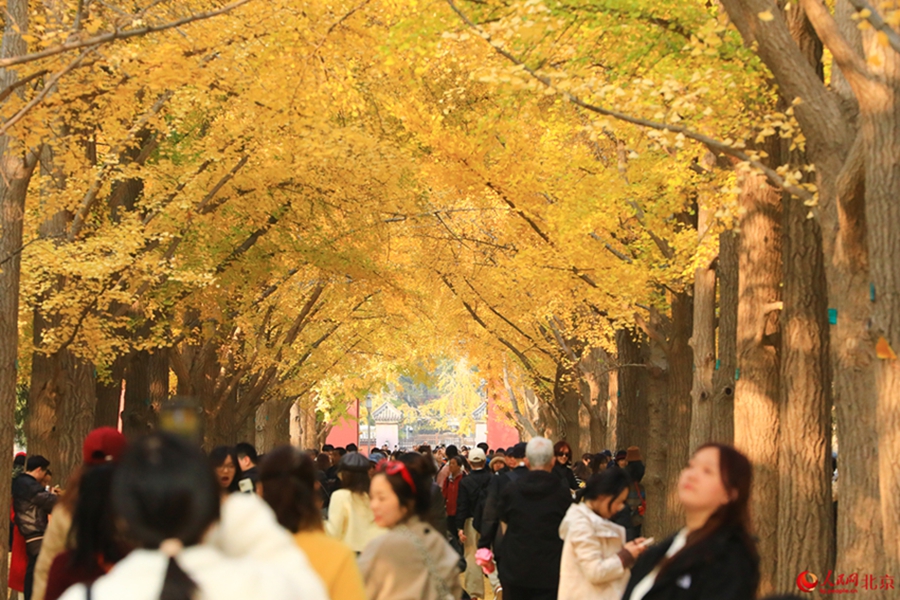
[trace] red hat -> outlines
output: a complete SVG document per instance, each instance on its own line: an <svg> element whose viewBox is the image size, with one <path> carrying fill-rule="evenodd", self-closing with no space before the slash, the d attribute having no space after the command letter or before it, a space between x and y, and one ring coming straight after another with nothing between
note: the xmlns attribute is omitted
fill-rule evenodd
<svg viewBox="0 0 900 600"><path fill-rule="evenodd" d="M101 427L88 434L83 445L83 460L85 464L97 465L112 461L118 461L125 449L127 444L125 436L116 429L111 427Z"/></svg>

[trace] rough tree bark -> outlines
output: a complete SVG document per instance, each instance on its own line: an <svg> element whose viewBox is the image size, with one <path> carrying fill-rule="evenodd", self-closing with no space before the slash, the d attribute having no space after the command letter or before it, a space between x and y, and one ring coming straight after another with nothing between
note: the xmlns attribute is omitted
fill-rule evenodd
<svg viewBox="0 0 900 600"><path fill-rule="evenodd" d="M713 394L710 411L710 439L717 442L734 444L734 409L735 375L737 367L737 332L739 281L738 234L733 231L725 231L720 234L716 273L718 281L719 311L717 334L718 353L713 382Z"/></svg>
<svg viewBox="0 0 900 600"><path fill-rule="evenodd" d="M14 444L18 341L19 288L25 200L27 189L38 160L38 153L30 152L8 134L0 137L0 447L11 451ZM0 57L6 58L27 53L27 45L22 36L29 32L28 0L7 0L6 5L5 28L0 49ZM0 519L0 556L7 556L9 539L9 519ZM10 477L0 478L0 498L5 499L2 508L8 512L8 503L11 496ZM0 68L0 88L6 88L17 80L17 72ZM0 563L0 589L7 589L8 562L3 559Z"/></svg>
<svg viewBox="0 0 900 600"><path fill-rule="evenodd" d="M693 327L690 344L693 351L694 363L693 379L691 393L692 400L690 430L690 451L693 452L696 448L712 439L713 421L713 403L714 399L713 384L716 361L715 336L716 273L710 264L695 270L693 297L694 304ZM700 231L705 231L703 213L708 211L701 210Z"/></svg>
<svg viewBox="0 0 900 600"><path fill-rule="evenodd" d="M827 313L827 296L820 229L817 221L807 218L808 209L798 199L786 198L783 207L783 232L784 306L780 320L782 336L781 357L780 435L778 512L778 544L776 586L779 591L791 590L798 574L816 564L830 570L834 563L834 520L831 496L831 373Z"/></svg>
<svg viewBox="0 0 900 600"><path fill-rule="evenodd" d="M683 509L677 495L677 484L680 474L690 457L690 441L692 400L691 396L693 355L689 342L693 328L693 304L691 296L687 292L671 293L671 330L666 348L668 368L668 387L666 427L668 431L678 433L666 436L668 443L666 459L666 508L663 526L665 531L675 531L683 527L684 521Z"/></svg>
<svg viewBox="0 0 900 600"><path fill-rule="evenodd" d="M777 542L779 409L778 302L781 296L781 194L769 187L761 176L749 173L744 180L740 200L744 212L741 218L739 261L740 275L737 332L738 367L734 408L734 444L749 457L755 467L751 506L761 559L761 595L773 590L776 564Z"/></svg>
<svg viewBox="0 0 900 600"><path fill-rule="evenodd" d="M616 439L619 448L635 445L643 450L647 448L649 432L647 426L649 419L647 396L648 375L642 348L645 344L632 330L619 330L616 335L618 362L616 371L618 386L617 394Z"/></svg>
<svg viewBox="0 0 900 600"><path fill-rule="evenodd" d="M269 452L274 448L291 442L290 417L291 409L294 404L294 399L282 399L270 399L263 403L257 410L255 424L256 433L255 444L257 451L261 454Z"/></svg>

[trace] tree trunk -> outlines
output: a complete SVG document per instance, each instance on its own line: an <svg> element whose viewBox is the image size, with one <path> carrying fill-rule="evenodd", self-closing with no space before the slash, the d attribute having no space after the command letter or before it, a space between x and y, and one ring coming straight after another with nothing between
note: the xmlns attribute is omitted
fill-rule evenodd
<svg viewBox="0 0 900 600"><path fill-rule="evenodd" d="M690 341L690 345L693 351L694 365L691 395L690 452L713 438L713 404L714 400L713 381L716 362L715 339L716 272L711 266L695 270L693 298L694 313L693 318L693 331ZM705 230L702 217L699 230Z"/></svg>
<svg viewBox="0 0 900 600"><path fill-rule="evenodd" d="M0 139L0 262L0 364L0 449L6 448L9 453L14 446L18 348L19 288L25 202L28 186L38 161L37 153L30 153L16 140L4 134ZM7 58L27 53L27 45L22 36L29 32L28 0L7 0L6 5L5 28L0 49L0 57ZM9 519L0 519L0 556L7 557L9 538ZM11 496L10 477L0 478L0 497L5 499L2 507L8 514L8 503ZM0 87L5 88L17 81L17 74L15 70L0 69ZM0 563L0 589L7 589L8 562L3 559Z"/></svg>
<svg viewBox="0 0 900 600"><path fill-rule="evenodd" d="M133 353L129 358L126 373L125 404L123 414L123 431L128 438L140 437L156 429L160 406L168 395L168 359L164 352L158 351L152 354L148 351L144 350Z"/></svg>
<svg viewBox="0 0 900 600"><path fill-rule="evenodd" d="M95 410L94 427L110 427L117 428L122 397L124 389L123 385L125 369L125 357L120 357L115 360L110 368L109 381L102 381L98 378L96 392L97 401Z"/></svg>
<svg viewBox="0 0 900 600"><path fill-rule="evenodd" d="M664 349L656 342L652 340L642 345L642 353L647 368L642 370L646 384L643 401L647 417L641 426L643 435L647 441L643 445L630 443L627 438L619 440L619 448L635 445L639 446L645 459L646 472L642 482L645 488L647 506L642 534L646 537L654 537L661 539L670 534L666 529L667 520L666 513L668 503L667 484L668 438L673 437L667 423L668 412L667 401L669 381Z"/></svg>
<svg viewBox="0 0 900 600"><path fill-rule="evenodd" d="M583 452L598 452L606 446L609 416L608 405L609 396L610 360L606 352L600 348L592 348L583 354L579 362L579 371L581 375L581 392L582 402L586 405L588 413L588 426L589 436L584 436L589 442Z"/></svg>
<svg viewBox="0 0 900 600"><path fill-rule="evenodd" d="M719 256L716 270L719 292L719 313L717 339L718 343L718 354L713 381L713 396L711 401L710 418L711 423L710 440L728 444L734 444L734 407L735 377L737 366L737 328L739 284L738 234L732 230L720 233L719 245Z"/></svg>
<svg viewBox="0 0 900 600"><path fill-rule="evenodd" d="M633 330L619 330L616 335L618 360L617 379L618 384L616 442L620 449L629 446L637 446L644 450L648 443L648 426L649 418L647 393L648 375L642 347L646 345L639 338L635 339ZM617 448L610 448L614 453Z"/></svg>
<svg viewBox="0 0 900 600"><path fill-rule="evenodd" d="M808 210L798 199L786 198L783 207L783 232L784 306L779 323L782 330L779 462L777 589L783 591L791 590L798 574L815 565L824 572L834 567L834 520L831 496L831 372L827 315L827 293L819 223L806 217Z"/></svg>
<svg viewBox="0 0 900 600"><path fill-rule="evenodd" d="M264 454L279 446L291 443L290 418L291 408L294 404L293 400L273 399L265 402L257 409L256 418L256 430L255 447L260 454Z"/></svg>
<svg viewBox="0 0 900 600"><path fill-rule="evenodd" d="M568 442L574 453L580 448L581 433L579 416L581 395L578 384L575 380L575 366L567 364L557 364L557 370L554 388L554 405L558 413L557 420L559 429L549 438L555 442L563 439Z"/></svg>
<svg viewBox="0 0 900 600"><path fill-rule="evenodd" d="M741 218L739 261L740 275L737 332L738 367L734 408L734 429L735 445L749 457L754 466L751 510L760 553L761 595L772 592L774 583L777 549L779 407L778 304L781 294L781 195L767 185L761 176L750 174L744 180L740 200L744 212Z"/></svg>
<svg viewBox="0 0 900 600"><path fill-rule="evenodd" d="M883 76L884 81L872 86L871 94L859 98L863 136L865 141L865 185L866 189L865 210L868 233L868 251L871 279L875 292L871 328L878 345L878 359L875 364L877 401L877 435L881 512L884 535L885 570L891 574L900 572L900 450L900 363L896 355L900 350L900 265L900 237L896 228L900 222L900 92L900 55L890 47L884 48L875 36L869 35L864 38L866 52L876 76Z"/></svg>
<svg viewBox="0 0 900 600"><path fill-rule="evenodd" d="M675 531L683 527L684 521L683 509L677 495L677 485L680 474L690 457L690 441L692 400L691 396L693 356L689 343L693 326L693 305L691 296L684 292L671 295L671 319L672 325L667 348L668 376L666 430L673 433L664 437L668 443L666 458L666 503L665 520L663 524L664 531Z"/></svg>

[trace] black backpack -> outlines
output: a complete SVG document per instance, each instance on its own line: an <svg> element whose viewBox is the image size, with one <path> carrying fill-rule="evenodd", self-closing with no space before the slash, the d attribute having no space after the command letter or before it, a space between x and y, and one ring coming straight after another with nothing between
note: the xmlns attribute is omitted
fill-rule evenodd
<svg viewBox="0 0 900 600"><path fill-rule="evenodd" d="M488 489L493 477L493 474L489 477L484 478L484 483L478 486L476 490L476 499L474 504L473 517L473 528L481 534L483 516L488 494Z"/></svg>

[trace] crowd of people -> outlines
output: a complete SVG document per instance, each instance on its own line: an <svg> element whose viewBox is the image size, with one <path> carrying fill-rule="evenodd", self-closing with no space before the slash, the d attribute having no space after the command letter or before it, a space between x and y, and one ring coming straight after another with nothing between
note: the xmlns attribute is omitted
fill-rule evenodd
<svg viewBox="0 0 900 600"><path fill-rule="evenodd" d="M83 464L62 490L52 486L51 464L42 455L14 457L10 587L23 592L25 600L71 600L127 598L137 600L244 600L248 598L326 600L446 600L499 598L514 600L750 600L756 597L759 561L747 514L753 468L745 456L728 445L708 444L697 450L682 472L677 492L686 516L684 527L659 543L641 536L646 502L643 461L639 447L575 456L569 444L538 437L505 449L421 446L413 451L380 449L365 454L354 446L302 451L288 445L259 456L249 443L216 447L207 454L183 438L160 432L130 442L114 429L101 427L84 439Z"/></svg>

